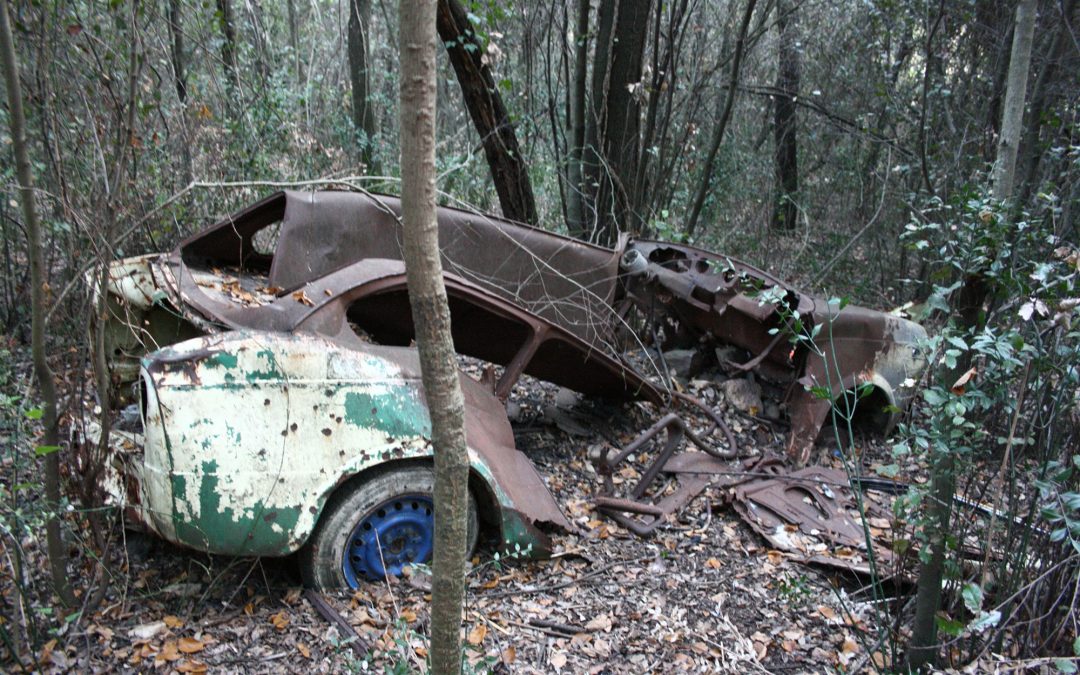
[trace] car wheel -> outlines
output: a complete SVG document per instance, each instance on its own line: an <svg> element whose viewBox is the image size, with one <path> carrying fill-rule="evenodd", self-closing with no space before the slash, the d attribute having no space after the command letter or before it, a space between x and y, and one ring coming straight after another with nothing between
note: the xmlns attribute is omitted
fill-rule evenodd
<svg viewBox="0 0 1080 675"><path fill-rule="evenodd" d="M313 535L300 554L301 569L306 585L318 588L358 587L361 583L381 580L388 575L397 576L410 564L430 564L434 545L434 474L431 467L414 465L381 472L335 495L323 513ZM470 491L468 502L466 556L471 554L478 539L478 521L475 500Z"/></svg>

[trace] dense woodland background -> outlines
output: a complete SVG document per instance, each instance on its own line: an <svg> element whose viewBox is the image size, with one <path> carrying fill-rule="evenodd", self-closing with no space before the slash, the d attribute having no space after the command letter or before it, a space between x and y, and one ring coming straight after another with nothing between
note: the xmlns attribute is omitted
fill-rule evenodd
<svg viewBox="0 0 1080 675"><path fill-rule="evenodd" d="M986 530L985 572L973 573L952 549L942 572L951 580L938 628L959 634L981 618L987 624L951 642L949 657L959 661L989 649L1030 657L1078 655L1076 603L1080 532L1077 292L1080 191L1080 14L1077 0L1027 0L1037 11L1015 174L1004 202L992 184L1012 59L1017 3L970 0L440 0L438 29L444 46L438 104L438 185L445 203L493 212L610 245L621 234L682 240L745 259L806 290L884 309L906 304L936 334L934 366L920 407L897 441L897 456L918 455L930 475L944 466L960 491L981 484L978 500L1004 510ZM90 303L83 276L118 257L169 249L183 237L283 185L399 191L397 3L372 0L155 0L146 2L49 0L10 3L43 233L47 289L48 353L61 381L60 412L64 426L77 417L75 401L91 395ZM11 551L48 516L32 485L33 450L19 449L34 432L36 399L18 364L31 333L26 225L18 206L14 161L6 149L2 156L0 311L5 454L4 546ZM72 563L101 585L92 554L106 544L96 517L70 517L67 527L85 543ZM908 506L915 537L932 540L941 517L917 494ZM95 490L69 467L64 492L80 509L95 507ZM882 641L903 643L910 637L901 618L882 622ZM945 374L972 363L979 376L957 392ZM51 603L48 587L27 577L19 583L40 602ZM956 295L978 289L977 311L966 317ZM955 514L951 528L988 527ZM0 141L10 147L6 106Z"/></svg>

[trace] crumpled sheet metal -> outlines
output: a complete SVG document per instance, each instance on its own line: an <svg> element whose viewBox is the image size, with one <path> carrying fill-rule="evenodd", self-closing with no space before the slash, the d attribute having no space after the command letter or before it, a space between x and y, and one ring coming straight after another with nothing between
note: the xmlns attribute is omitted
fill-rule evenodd
<svg viewBox="0 0 1080 675"><path fill-rule="evenodd" d="M799 465L805 464L814 442L832 407L832 401L858 386L871 383L897 411L906 407L914 390L902 383L919 375L926 363L917 346L927 333L917 323L850 304L840 311L823 300L795 291L768 273L736 260L691 246L651 241L631 241L622 259L626 300L636 305L642 313L667 322L665 338L669 347L681 343L696 344L703 335L743 349L752 354L748 362L724 364L737 370L758 370L768 378L788 385L785 397L793 426L787 454ZM820 328L816 342L828 355L829 362L802 343L793 346L786 336L785 316L777 310L776 301L782 302L802 322L805 332ZM887 434L900 413L888 413L880 431ZM831 397L824 399L807 390L811 387L826 387Z"/></svg>
<svg viewBox="0 0 1080 675"><path fill-rule="evenodd" d="M185 263L200 266L207 260L217 265L262 266L269 274L269 283L290 291L335 270L365 259L403 260L400 198L368 193L336 191L302 192L280 191L181 244L180 249ZM439 238L444 270L498 295L566 329L590 343L597 344L609 333L608 319L618 280L618 255L616 251L499 218L441 206L438 216ZM271 257L257 251L252 239L255 231L281 219L277 253Z"/></svg>
<svg viewBox="0 0 1080 675"><path fill-rule="evenodd" d="M735 487L731 502L737 513L774 548L791 554L801 561L867 574L871 571L867 553L865 532L859 510L846 473L837 469L821 467L808 467L794 472L780 471L774 476L755 477ZM875 492L864 492L864 507L876 562L880 569L889 569L895 559L891 544L890 514L885 503L879 503L878 498L888 499L887 495Z"/></svg>

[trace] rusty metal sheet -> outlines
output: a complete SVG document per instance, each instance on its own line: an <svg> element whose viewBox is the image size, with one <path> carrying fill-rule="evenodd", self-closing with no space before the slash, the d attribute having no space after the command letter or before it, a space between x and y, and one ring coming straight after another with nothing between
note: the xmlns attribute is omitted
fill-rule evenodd
<svg viewBox="0 0 1080 675"><path fill-rule="evenodd" d="M311 192L286 191L275 194L181 244L177 256L186 265L198 267L230 265L269 269L269 284L290 291L345 266L369 258L403 260L399 198L368 193L333 191ZM614 298L618 275L618 254L613 250L483 214L443 207L438 210L439 237L444 270L501 296L596 345L609 333L610 304ZM281 220L279 240L271 257L255 251L254 236L260 229Z"/></svg>
<svg viewBox="0 0 1080 675"><path fill-rule="evenodd" d="M902 410L910 400L914 380L926 366L918 345L927 335L919 325L905 319L852 305L839 309L819 299L795 291L767 273L739 261L693 247L661 242L632 241L623 256L624 283L630 300L646 315L666 322L668 342L682 340L695 343L704 337L745 349L753 356L743 364L725 364L737 370L757 370L770 379L789 385L785 398L793 425L788 450L796 464L803 465L836 399L859 386L870 383L884 400L878 410ZM785 337L787 329L785 316L776 309L778 300L800 319L806 332L817 330L816 342L828 356L829 362L802 341L794 346ZM898 418L897 412L888 412L878 426L886 434ZM830 393L825 399L809 392L811 387ZM663 316L656 317L658 305Z"/></svg>
<svg viewBox="0 0 1080 675"><path fill-rule="evenodd" d="M743 483L735 488L732 505L746 523L777 549L793 554L797 559L863 573L870 573L866 534L870 533L874 553L879 570L889 568L894 560L891 542L890 512L866 492L863 501L867 520L865 531L860 511L846 474L841 470L822 467L808 467L794 472L781 472L771 477L758 477Z"/></svg>

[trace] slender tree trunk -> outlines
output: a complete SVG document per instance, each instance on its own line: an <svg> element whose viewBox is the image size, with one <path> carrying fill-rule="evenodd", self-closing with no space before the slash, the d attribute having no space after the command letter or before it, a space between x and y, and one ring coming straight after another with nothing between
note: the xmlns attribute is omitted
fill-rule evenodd
<svg viewBox="0 0 1080 675"><path fill-rule="evenodd" d="M504 217L533 225L538 222L535 200L525 159L519 147L514 127L488 65L484 61L484 51L477 39L466 11L458 0L439 0L437 12L438 35L445 45L473 123L480 136Z"/></svg>
<svg viewBox="0 0 1080 675"><path fill-rule="evenodd" d="M352 117L355 130L362 133L362 138L358 138L360 158L366 172L375 174L379 172L375 157L375 129L374 110L370 100L369 55L369 30L371 22L371 11L370 0L350 0L348 26L347 45L352 93Z"/></svg>
<svg viewBox="0 0 1080 675"><path fill-rule="evenodd" d="M299 33L298 22L295 5L295 0L287 0L287 16L289 32L289 41L294 61L294 70L298 82L303 82L303 74L300 56Z"/></svg>
<svg viewBox="0 0 1080 675"><path fill-rule="evenodd" d="M188 88L183 36L181 7L180 0L169 0L169 10L168 25L170 37L170 53L174 74L175 87L180 105L181 125L183 137L180 143L181 158L183 166L184 184L188 186L193 180L193 160L191 150L191 145L188 138L187 95Z"/></svg>
<svg viewBox="0 0 1080 675"><path fill-rule="evenodd" d="M651 0L600 0L597 36L593 67L591 107L588 113L585 182L594 192L591 207L597 220L591 229L592 237L603 243L614 243L620 231L638 231L642 223L630 207L633 201L630 194L637 171L638 150L639 97L630 90L641 81L643 53L651 10Z"/></svg>
<svg viewBox="0 0 1080 675"><path fill-rule="evenodd" d="M1062 20L1057 23L1047 58L1032 88L1030 109L1024 134L1024 144L1022 181L1018 187L1020 191L1017 200L1017 205L1021 207L1026 204L1037 185L1037 174L1041 158L1046 149L1040 140L1045 115L1053 100L1050 90L1060 63L1072 46L1068 28L1075 21L1074 16L1078 4L1076 0L1066 0L1062 9Z"/></svg>
<svg viewBox="0 0 1080 675"><path fill-rule="evenodd" d="M44 431L40 447L44 452L46 501L51 513L46 524L47 548L54 590L66 606L74 606L75 602L67 573L67 553L63 541L59 519L56 515L61 497L59 447L59 429L55 380L46 358L44 319L47 281L44 266L41 232L34 201L34 192L30 161L28 153L19 69L12 36L7 2L0 2L0 56L7 85L9 123L15 159L20 198L28 239L28 252L30 260L32 332L31 342L34 370L42 402Z"/></svg>
<svg viewBox="0 0 1080 675"><path fill-rule="evenodd" d="M174 74L174 80L178 99L182 106L186 104L187 96L187 81L182 24L182 20L180 0L169 0L169 12L168 25L170 37L170 52Z"/></svg>
<svg viewBox="0 0 1080 675"><path fill-rule="evenodd" d="M400 79L402 205L407 281L427 403L431 414L435 470L435 538L433 564L433 598L431 616L431 660L433 674L460 673L461 661L460 627L464 586L464 563L467 534L468 464L464 426L464 405L450 329L450 317L442 274L436 219L435 155L436 77L435 4L421 0L400 0Z"/></svg>
<svg viewBox="0 0 1080 675"><path fill-rule="evenodd" d="M778 51L777 94L774 101L775 166L775 193L771 227L778 230L793 230L797 227L799 174L798 168L796 102L800 81L798 47L798 32L795 13L786 0L777 0Z"/></svg>
<svg viewBox="0 0 1080 675"><path fill-rule="evenodd" d="M239 92L239 76L236 55L236 36L234 18L231 0L216 0L218 13L219 24L222 30L223 38L221 49L221 54L226 81L228 105L232 107Z"/></svg>
<svg viewBox="0 0 1080 675"><path fill-rule="evenodd" d="M912 647L908 662L912 668L920 668L935 662L938 651L936 617L940 604L945 563L945 539L950 530L951 508L956 486L956 466L954 453L947 447L935 451L931 461L931 484L927 514L929 522L927 528L929 556L921 566L917 585L915 614L912 627ZM993 198L1007 201L1012 196L1018 143L1021 131L1036 13L1036 0L1021 0L1017 7L1005 102L1002 114L1002 130L993 176ZM969 332L976 331L984 320L982 307L986 299L994 289L985 269L968 270L953 306L958 327ZM970 366L970 351L964 351L954 368L944 368L939 376L941 383L948 389Z"/></svg>
<svg viewBox="0 0 1080 675"><path fill-rule="evenodd" d="M262 18L262 10L258 0L245 0L249 15L252 39L254 46L255 67L260 79L264 85L268 81L270 73L267 39Z"/></svg>
<svg viewBox="0 0 1080 675"><path fill-rule="evenodd" d="M575 33L575 61L570 93L570 110L571 144L569 154L568 177L569 186L567 204L568 221L567 226L570 233L578 237L587 235L584 195L586 188L583 182L582 163L585 140L586 118L585 120L587 75L589 44L588 34L589 28L590 0L578 0Z"/></svg>
<svg viewBox="0 0 1080 675"><path fill-rule="evenodd" d="M756 0L748 0L737 37L732 61L728 87L723 110L714 130L706 160L702 170L702 176L685 230L688 237L693 236L701 211L710 189L713 165L731 116L736 93L743 52L751 18L756 4Z"/></svg>
<svg viewBox="0 0 1080 675"><path fill-rule="evenodd" d="M1014 31L1001 129L993 175L993 195L995 199L1004 200L1011 199L1014 189L1017 154L1023 126L1023 115L1029 74L1037 4L1035 0L1021 0L1016 9L1016 27Z"/></svg>

